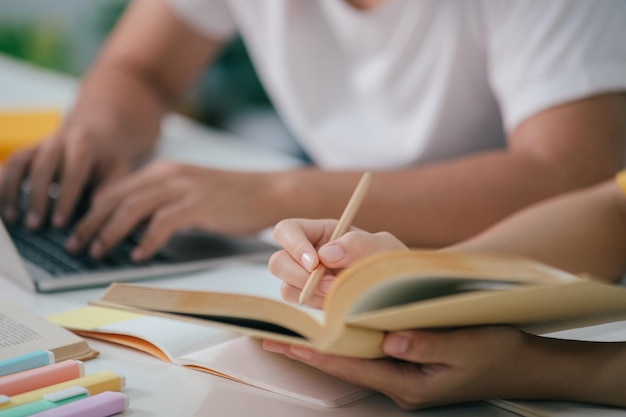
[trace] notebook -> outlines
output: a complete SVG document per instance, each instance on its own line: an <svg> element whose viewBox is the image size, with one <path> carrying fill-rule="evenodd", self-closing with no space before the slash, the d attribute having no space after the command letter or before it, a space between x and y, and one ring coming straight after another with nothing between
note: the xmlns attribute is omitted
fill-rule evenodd
<svg viewBox="0 0 626 417"><path fill-rule="evenodd" d="M261 238L231 238L223 236L190 231L175 235L152 259L141 263L135 263L130 260L130 252L137 242L137 235L131 236L112 251L110 255L101 260L94 260L86 254L72 255L65 250L64 243L69 233L69 229L47 229L37 232L32 232L19 225L6 225L0 220L0 274L27 288L42 292L50 292L108 285L112 282L164 277L206 269L234 259L256 261L266 261L276 248L272 244Z"/></svg>

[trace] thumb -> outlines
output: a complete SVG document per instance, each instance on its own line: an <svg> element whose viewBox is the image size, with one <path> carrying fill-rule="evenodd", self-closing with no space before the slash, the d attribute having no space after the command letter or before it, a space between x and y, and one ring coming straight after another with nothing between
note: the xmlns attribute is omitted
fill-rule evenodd
<svg viewBox="0 0 626 417"><path fill-rule="evenodd" d="M322 264L323 264L327 267L334 269L347 267L352 262L346 251L343 246L336 241L333 241L321 247L318 251L318 256Z"/></svg>
<svg viewBox="0 0 626 417"><path fill-rule="evenodd" d="M407 250L408 248L399 240L391 234L387 232L369 233L358 229L350 231L336 240L328 242L318 250L318 255L321 262L327 267L335 269L348 267L355 262L375 254L383 252L402 249Z"/></svg>

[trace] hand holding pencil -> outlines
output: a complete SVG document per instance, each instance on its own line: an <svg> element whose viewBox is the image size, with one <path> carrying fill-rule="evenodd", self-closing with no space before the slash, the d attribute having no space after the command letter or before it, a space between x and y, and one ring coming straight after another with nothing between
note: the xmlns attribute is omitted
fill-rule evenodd
<svg viewBox="0 0 626 417"><path fill-rule="evenodd" d="M365 172L361 178L339 220L330 238L330 241L335 240L347 232L367 192L372 180L372 172ZM299 298L299 303L304 304L307 302L317 287L326 270L327 269L320 263L313 271L309 277L303 288Z"/></svg>

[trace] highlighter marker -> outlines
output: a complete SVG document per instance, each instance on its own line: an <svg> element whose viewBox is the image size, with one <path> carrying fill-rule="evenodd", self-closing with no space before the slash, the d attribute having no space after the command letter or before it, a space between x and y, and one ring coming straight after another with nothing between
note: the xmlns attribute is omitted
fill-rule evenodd
<svg viewBox="0 0 626 417"><path fill-rule="evenodd" d="M48 365L53 364L55 361L53 352L48 351L39 350L0 361L0 376L8 375L13 373Z"/></svg>
<svg viewBox="0 0 626 417"><path fill-rule="evenodd" d="M90 375L31 391L11 397L9 403L0 404L0 411L43 399L44 395L75 386L83 387L88 390L90 395L95 395L105 391L120 391L125 384L125 379L124 377L109 371L104 371Z"/></svg>
<svg viewBox="0 0 626 417"><path fill-rule="evenodd" d="M128 397L120 392L114 392L108 391L72 403L35 414L31 417L107 417L124 412L128 406Z"/></svg>
<svg viewBox="0 0 626 417"><path fill-rule="evenodd" d="M85 388L76 386L52 393L44 395L43 399L31 402L2 411L0 411L0 417L24 417L28 416L57 407L59 407L88 397L89 393Z"/></svg>
<svg viewBox="0 0 626 417"><path fill-rule="evenodd" d="M0 394L12 396L48 386L78 378L84 376L84 366L83 362L75 360L69 360L50 365L36 368L0 377Z"/></svg>

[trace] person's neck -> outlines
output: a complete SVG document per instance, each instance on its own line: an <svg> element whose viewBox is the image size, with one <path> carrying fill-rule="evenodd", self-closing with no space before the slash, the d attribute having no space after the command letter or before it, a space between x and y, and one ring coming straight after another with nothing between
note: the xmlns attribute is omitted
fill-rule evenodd
<svg viewBox="0 0 626 417"><path fill-rule="evenodd" d="M387 0L344 0L353 7L360 10L370 10L375 8Z"/></svg>

